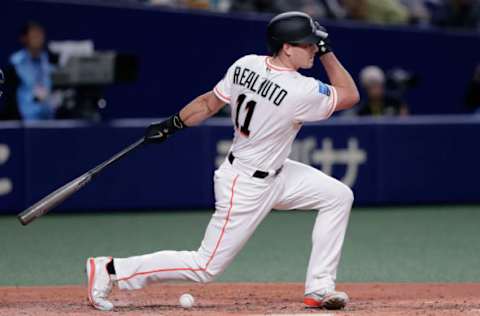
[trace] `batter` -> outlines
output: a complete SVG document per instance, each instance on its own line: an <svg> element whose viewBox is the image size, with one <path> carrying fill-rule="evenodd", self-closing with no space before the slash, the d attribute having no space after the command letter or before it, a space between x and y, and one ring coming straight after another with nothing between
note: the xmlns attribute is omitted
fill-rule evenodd
<svg viewBox="0 0 480 316"><path fill-rule="evenodd" d="M148 283L174 280L185 280L204 283L212 281L227 268L272 208L283 210L295 209L306 210L314 209L318 211L312 235L312 248L306 278L304 303L309 307L336 309L344 308L348 301L347 294L335 290L336 274L353 198L352 191L342 183L314 168L288 159L292 144L303 122L325 120L335 111L350 108L359 101L358 91L351 77L331 51L326 30L305 13L287 12L272 18L267 29L268 45L272 56L246 55L233 64L213 90L194 99L177 114L162 122L148 126L145 138L149 143L160 143L181 129L198 124L215 114L227 103L231 106L234 139L229 155L214 174L215 211L209 223L200 247L195 251L163 251L126 258L99 257L87 259L88 297L91 305L100 310L113 310L113 304L107 299L114 283L121 289L130 290L144 288ZM326 84L314 78L302 76L297 70L312 68L317 52L331 83Z"/></svg>

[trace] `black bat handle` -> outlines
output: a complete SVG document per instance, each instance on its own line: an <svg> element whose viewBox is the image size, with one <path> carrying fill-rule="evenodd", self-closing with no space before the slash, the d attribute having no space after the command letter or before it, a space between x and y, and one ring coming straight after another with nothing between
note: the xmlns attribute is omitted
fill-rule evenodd
<svg viewBox="0 0 480 316"><path fill-rule="evenodd" d="M88 173L93 177L105 168L110 165L124 156L128 153L139 147L145 143L145 140L146 139L142 138L137 141L124 149L106 161L105 161L89 171Z"/></svg>

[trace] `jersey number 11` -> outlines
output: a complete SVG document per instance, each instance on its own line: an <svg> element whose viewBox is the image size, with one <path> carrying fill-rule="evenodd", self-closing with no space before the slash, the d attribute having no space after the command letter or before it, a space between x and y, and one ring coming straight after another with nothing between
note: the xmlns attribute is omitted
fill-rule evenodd
<svg viewBox="0 0 480 316"><path fill-rule="evenodd" d="M245 119L245 120L242 126L239 126L239 121L238 123L240 110L246 98L246 94L240 94L237 99L237 105L235 121L236 128L240 128L240 132L246 136L247 137L249 137L250 133L249 127L253 114L256 104L255 100L251 100L246 103L245 108L247 112Z"/></svg>

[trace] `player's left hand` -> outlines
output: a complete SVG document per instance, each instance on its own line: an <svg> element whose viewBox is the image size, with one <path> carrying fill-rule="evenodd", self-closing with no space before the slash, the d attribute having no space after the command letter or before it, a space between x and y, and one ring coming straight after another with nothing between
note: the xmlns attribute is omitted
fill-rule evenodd
<svg viewBox="0 0 480 316"><path fill-rule="evenodd" d="M150 124L147 128L145 134L145 143L160 143L164 141L174 133L177 131L186 127L180 118L179 114L175 114L177 115L172 116L166 120L161 122L155 123Z"/></svg>

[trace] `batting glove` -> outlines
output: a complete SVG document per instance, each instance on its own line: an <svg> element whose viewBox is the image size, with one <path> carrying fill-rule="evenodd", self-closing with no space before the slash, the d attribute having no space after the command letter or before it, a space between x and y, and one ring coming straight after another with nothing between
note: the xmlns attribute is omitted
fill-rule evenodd
<svg viewBox="0 0 480 316"><path fill-rule="evenodd" d="M318 54L321 56L330 52L332 52L332 49L330 44L329 35L326 29L317 22L315 22L315 23L317 30L317 34L321 36L322 39L317 43L319 50Z"/></svg>
<svg viewBox="0 0 480 316"><path fill-rule="evenodd" d="M187 127L183 122L180 117L178 113L159 123L153 123L146 128L145 137L145 143L160 143L164 141L173 134L178 131Z"/></svg>

